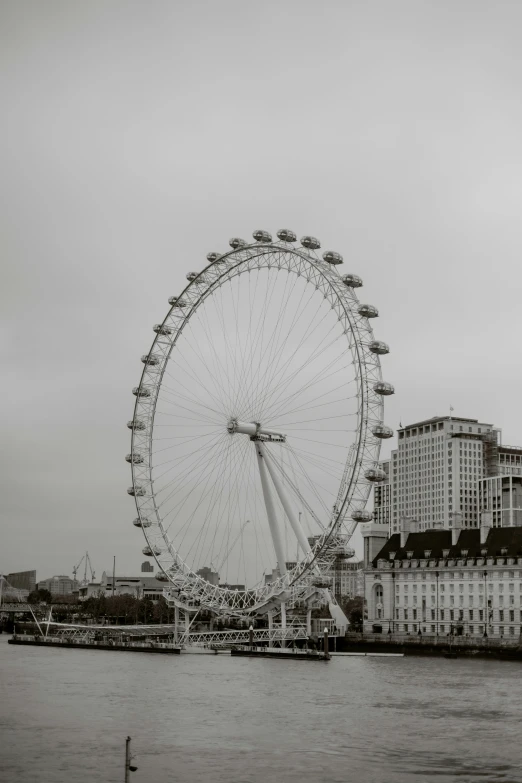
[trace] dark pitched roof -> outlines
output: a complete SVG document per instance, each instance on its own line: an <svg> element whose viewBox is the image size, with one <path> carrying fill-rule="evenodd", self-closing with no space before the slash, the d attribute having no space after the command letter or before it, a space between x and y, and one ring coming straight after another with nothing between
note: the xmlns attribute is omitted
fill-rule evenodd
<svg viewBox="0 0 522 783"><path fill-rule="evenodd" d="M467 550L467 558L504 556L511 557L522 556L522 527L508 527L502 528L496 527L489 530L485 545L480 543L480 529L462 529L454 547L452 543L452 534L450 530L430 530L409 534L404 549L400 545L400 534L395 534L390 537L373 562L374 567L380 559L389 560L389 552L395 552L395 560L409 559L407 552L412 552L412 559L425 559L425 551L430 551L430 559L443 559L443 551L449 550L447 557L456 559L462 557L462 550ZM484 556L482 550L487 550Z"/></svg>

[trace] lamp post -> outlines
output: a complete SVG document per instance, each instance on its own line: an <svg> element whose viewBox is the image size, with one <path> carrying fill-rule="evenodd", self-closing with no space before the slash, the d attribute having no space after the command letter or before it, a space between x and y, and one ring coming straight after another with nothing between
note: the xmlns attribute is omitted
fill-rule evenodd
<svg viewBox="0 0 522 783"><path fill-rule="evenodd" d="M485 569L483 573L484 575L484 610L485 616L484 632L483 637L486 638L488 637L487 629L488 619L488 610L487 587L487 572Z"/></svg>
<svg viewBox="0 0 522 783"><path fill-rule="evenodd" d="M439 633L439 572L435 571L436 595L436 611L435 628L435 632L438 637Z"/></svg>

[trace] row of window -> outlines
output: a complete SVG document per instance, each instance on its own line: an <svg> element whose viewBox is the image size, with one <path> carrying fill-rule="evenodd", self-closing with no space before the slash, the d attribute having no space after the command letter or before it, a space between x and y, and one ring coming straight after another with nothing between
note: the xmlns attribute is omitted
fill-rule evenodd
<svg viewBox="0 0 522 783"><path fill-rule="evenodd" d="M471 625L466 628L466 633L472 635L484 635L484 625ZM396 630L402 630L406 633L418 633L420 626L416 623L410 624L404 624L401 629L400 627ZM504 626L497 626L497 627L489 629L489 633L502 637L506 635L506 630ZM451 633L452 629L452 626L439 625L438 630L440 634ZM511 626L507 628L507 635L513 637L519 633L518 628ZM438 632L435 624L431 624L429 633L434 634ZM427 627L423 626L421 632L427 633Z"/></svg>
<svg viewBox="0 0 522 783"><path fill-rule="evenodd" d="M444 609L439 609L439 618L441 621L448 620L457 622L466 620L471 621L476 620L483 621L484 619L486 610L482 609L475 610L470 608L467 612L467 619L464 614L464 610ZM512 622L522 622L522 610L512 610L506 611L501 608L498 612L498 621L503 622L507 621ZM410 615L410 610L406 608L402 610L398 609L395 610L395 619L413 620L420 619L418 609L413 608ZM434 621L437 619L436 609L429 610L429 618ZM490 621L493 620L494 611L488 609L488 617ZM426 620L428 613L425 609L422 614L422 618ZM382 612L378 611L378 617L382 618Z"/></svg>

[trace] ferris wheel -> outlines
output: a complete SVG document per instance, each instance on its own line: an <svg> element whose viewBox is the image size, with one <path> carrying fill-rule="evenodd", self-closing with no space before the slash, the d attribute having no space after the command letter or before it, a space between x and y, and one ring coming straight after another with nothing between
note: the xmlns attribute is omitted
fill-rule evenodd
<svg viewBox="0 0 522 783"><path fill-rule="evenodd" d="M205 269L187 274L187 286L169 300L169 309L163 321L153 327L155 337L150 351L141 357L143 368L139 385L132 390L136 398L133 419L127 423L132 432L130 453L126 458L132 468L132 485L127 492L135 498L138 514L133 524L142 530L147 542L142 553L154 558L176 604L189 610L196 606L227 614L249 615L280 603L308 585L319 585L336 557L353 555L347 543L357 524L373 518L365 508L372 485L386 478L378 463L381 442L394 434L383 422L383 398L394 393L394 387L382 379L379 357L390 352L386 343L374 339L370 321L379 315L375 306L360 303L355 292L363 283L356 274L339 274L342 256L331 250L319 255L320 241L308 235L299 240L291 230L279 230L275 242L267 231L254 231L252 243L233 237L228 252L208 254Z"/></svg>

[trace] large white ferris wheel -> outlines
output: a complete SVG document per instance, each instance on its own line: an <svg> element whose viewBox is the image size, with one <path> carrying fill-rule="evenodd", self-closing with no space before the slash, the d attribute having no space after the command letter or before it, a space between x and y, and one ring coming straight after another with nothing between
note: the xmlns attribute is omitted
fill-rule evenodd
<svg viewBox="0 0 522 783"><path fill-rule="evenodd" d="M255 231L252 244L238 238L231 239L228 253L209 253L204 270L187 274L188 286L177 296L170 297L167 317L153 329L156 334L150 351L142 357L143 371L136 389L130 453L126 458L132 469L132 485L127 492L135 498L138 513L133 525L142 529L146 540L143 554L153 557L176 605L189 611L197 606L225 615L245 616L263 612L303 595L309 589L329 586L325 576L336 559L353 555L348 543L357 524L373 518L365 508L372 484L386 478L378 463L381 440L392 436L392 430L383 423L383 397L394 393L393 386L382 379L379 357L389 351L387 344L374 339L370 323L379 313L374 306L360 303L355 292L363 283L357 275L338 273L343 256L331 250L319 255L320 241L308 235L298 244L293 231L279 230L275 242L267 231Z"/></svg>

